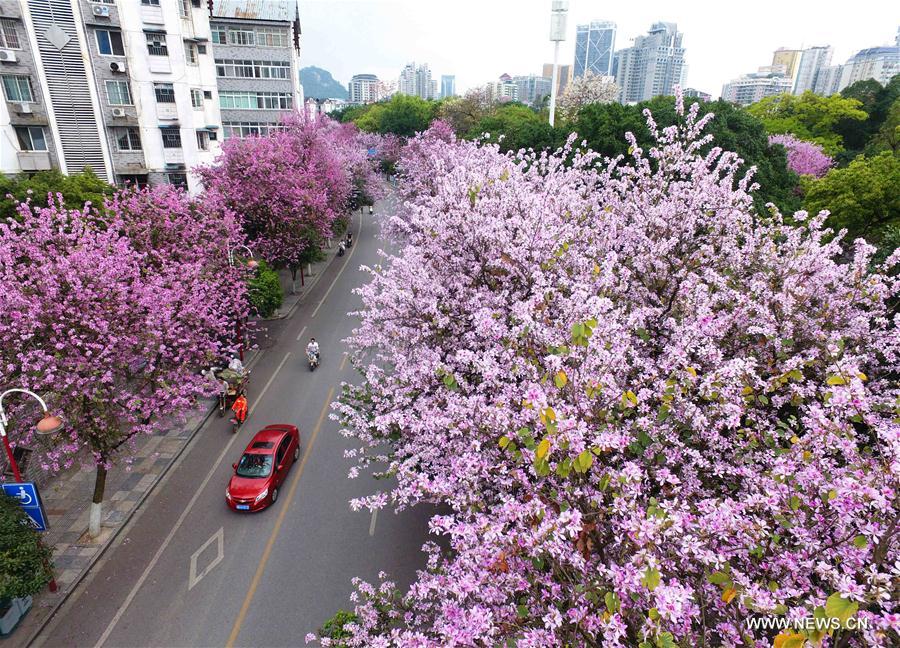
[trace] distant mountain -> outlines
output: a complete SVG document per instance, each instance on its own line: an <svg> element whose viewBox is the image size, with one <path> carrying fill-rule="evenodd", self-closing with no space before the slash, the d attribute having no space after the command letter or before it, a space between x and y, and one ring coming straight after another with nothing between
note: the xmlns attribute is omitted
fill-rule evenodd
<svg viewBox="0 0 900 648"><path fill-rule="evenodd" d="M325 99L330 98L342 99L346 100L348 96L347 88L334 79L329 71L313 66L300 69L300 80L303 88L305 98Z"/></svg>

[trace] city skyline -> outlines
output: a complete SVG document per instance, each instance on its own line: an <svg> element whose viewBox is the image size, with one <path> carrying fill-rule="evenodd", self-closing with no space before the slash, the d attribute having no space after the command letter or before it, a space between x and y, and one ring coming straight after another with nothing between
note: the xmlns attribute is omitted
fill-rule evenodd
<svg viewBox="0 0 900 648"><path fill-rule="evenodd" d="M515 76L540 73L542 64L552 59L552 44L548 41L550 2L541 0L524 4L508 2L480 3L466 0L450 5L426 5L408 0L309 0L300 3L304 42L303 65L316 65L327 69L344 85L354 74L371 73L386 79L395 78L409 60L427 61L437 78L447 73L456 76L456 92L461 94L505 73ZM762 0L753 14L742 17L740 30L730 21L709 13L710 3L698 3L676 8L655 0L636 6L601 7L589 2L574 0L570 4L567 39L561 46L560 64L574 64L576 25L605 20L617 23L616 50L624 49L656 22L675 22L683 35L687 62L685 85L718 96L724 83L771 60L772 52L780 47L798 49L830 44L835 52L832 61L841 64L862 49L894 43L900 12L892 3L879 1L867 5L865 12L845 12L837 2L827 2L812 13L804 7ZM359 25L366 25L364 35Z"/></svg>

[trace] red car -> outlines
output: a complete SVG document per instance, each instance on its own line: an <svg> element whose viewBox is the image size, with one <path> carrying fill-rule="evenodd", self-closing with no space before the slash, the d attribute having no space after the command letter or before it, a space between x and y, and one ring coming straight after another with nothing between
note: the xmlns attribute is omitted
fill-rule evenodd
<svg viewBox="0 0 900 648"><path fill-rule="evenodd" d="M291 467L297 460L300 454L300 439L298 427L287 424L274 424L266 427L256 434L245 450L239 462L232 465L235 471L226 489L226 502L233 511L258 511L277 501L279 488L284 481Z"/></svg>

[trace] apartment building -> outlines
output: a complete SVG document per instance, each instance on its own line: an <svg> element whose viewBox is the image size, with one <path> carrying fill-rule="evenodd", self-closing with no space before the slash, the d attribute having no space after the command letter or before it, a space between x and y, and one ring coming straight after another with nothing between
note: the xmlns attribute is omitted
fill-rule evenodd
<svg viewBox="0 0 900 648"><path fill-rule="evenodd" d="M212 12L212 41L223 126L224 137L265 134L277 128L286 113L299 112L304 109L303 91L299 79L299 42L300 35L299 12L296 0L215 0Z"/></svg>

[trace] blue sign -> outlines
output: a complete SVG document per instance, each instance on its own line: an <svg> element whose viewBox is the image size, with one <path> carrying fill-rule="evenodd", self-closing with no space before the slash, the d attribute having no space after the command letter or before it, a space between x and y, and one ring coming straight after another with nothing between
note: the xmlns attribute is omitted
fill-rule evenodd
<svg viewBox="0 0 900 648"><path fill-rule="evenodd" d="M34 528L40 531L46 531L48 527L47 518L45 513L36 487L34 483L28 482L26 483L3 483L2 486L5 494L18 500L21 507L29 517Z"/></svg>
<svg viewBox="0 0 900 648"><path fill-rule="evenodd" d="M368 151L368 156L373 157L377 155L377 149L375 148L369 148Z"/></svg>

